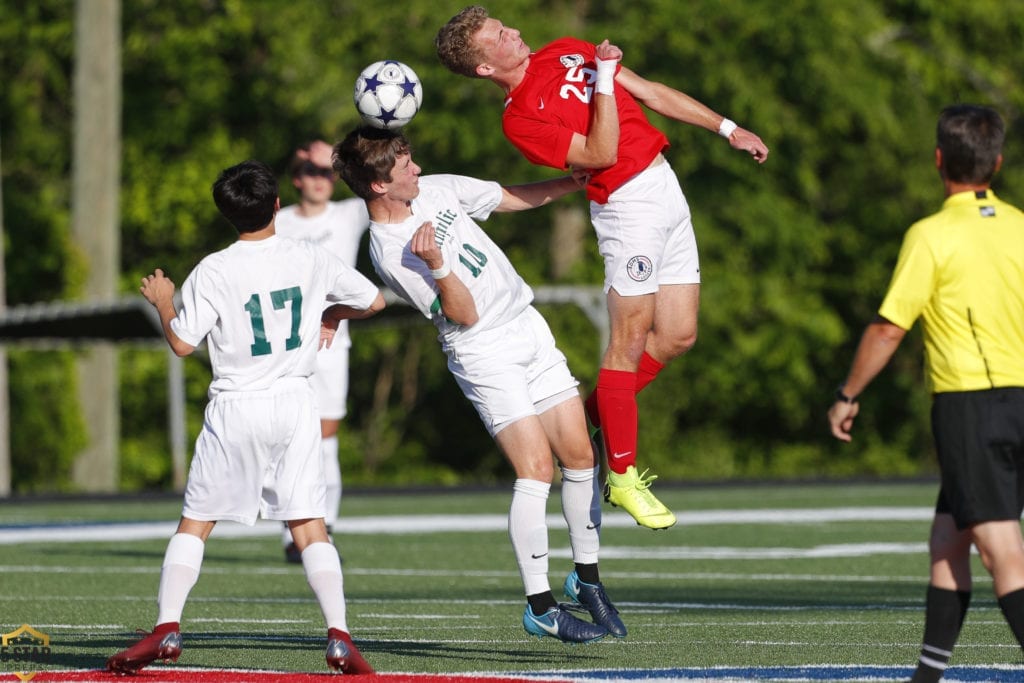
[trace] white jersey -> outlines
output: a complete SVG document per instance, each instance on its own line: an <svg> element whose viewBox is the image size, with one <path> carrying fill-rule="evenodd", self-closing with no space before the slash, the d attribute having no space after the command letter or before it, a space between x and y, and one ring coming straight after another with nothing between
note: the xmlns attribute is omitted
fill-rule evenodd
<svg viewBox="0 0 1024 683"><path fill-rule="evenodd" d="M482 333L514 320L529 306L534 293L515 270L507 257L473 219L486 220L502 199L502 189L498 183L453 175L422 176L419 181L419 195L411 202L412 216L399 224L370 223L370 252L372 263L382 279L395 293L430 319L438 329L440 341L446 352ZM444 261L467 287L473 297L479 317L477 324L466 327L448 321L441 312L438 288L425 263L411 252L410 239L423 222L433 223Z"/></svg>
<svg viewBox="0 0 1024 683"><path fill-rule="evenodd" d="M342 303L360 309L367 309L377 297L378 288L365 277L324 250L311 244L275 235L260 241L237 241L228 247L205 257L190 274L181 288L182 309L171 323L172 330L184 342L196 347L206 338L213 371L209 392L210 399L224 391L254 391L269 388L280 378L307 377L313 372L319 343L321 314L329 303Z"/></svg>
<svg viewBox="0 0 1024 683"><path fill-rule="evenodd" d="M356 266L360 241L369 224L369 217L363 199L356 198L329 202L326 209L316 216L308 217L300 215L298 203L280 209L275 218L276 233L284 237L309 241L322 247L353 268ZM347 321L341 321L331 348L348 348L351 344Z"/></svg>

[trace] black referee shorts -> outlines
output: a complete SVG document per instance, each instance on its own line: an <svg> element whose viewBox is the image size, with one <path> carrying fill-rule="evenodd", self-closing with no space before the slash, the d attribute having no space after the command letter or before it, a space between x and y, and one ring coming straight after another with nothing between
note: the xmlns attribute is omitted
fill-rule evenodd
<svg viewBox="0 0 1024 683"><path fill-rule="evenodd" d="M958 529L966 529L981 522L1005 520L1019 520L1024 509L1024 388L1010 387L979 391L939 393L935 395L931 412L933 433L941 472L941 488L935 512L952 514Z"/></svg>

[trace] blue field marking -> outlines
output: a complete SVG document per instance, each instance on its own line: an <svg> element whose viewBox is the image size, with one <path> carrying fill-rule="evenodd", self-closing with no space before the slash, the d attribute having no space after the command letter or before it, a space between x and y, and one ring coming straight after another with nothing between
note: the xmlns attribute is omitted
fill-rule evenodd
<svg viewBox="0 0 1024 683"><path fill-rule="evenodd" d="M911 666L833 665L812 666L729 667L725 666L699 668L695 667L634 670L578 670L542 672L523 674L527 678L569 680L579 683L594 681L633 683L640 680L650 683L677 681L731 682L746 681L805 682L838 681L908 681L915 669ZM986 666L956 666L948 668L943 683L970 682L1007 683L1024 681L1024 666L990 665Z"/></svg>

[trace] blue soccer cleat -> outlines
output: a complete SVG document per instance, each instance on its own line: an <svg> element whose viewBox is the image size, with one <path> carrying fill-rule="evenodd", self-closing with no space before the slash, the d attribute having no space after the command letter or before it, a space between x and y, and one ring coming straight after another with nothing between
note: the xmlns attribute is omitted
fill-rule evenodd
<svg viewBox="0 0 1024 683"><path fill-rule="evenodd" d="M580 605L588 611L596 624L605 627L610 634L618 638L624 638L627 634L627 629L618 615L618 611L608 597L601 583L593 584L582 582L574 569L567 577L563 587L565 595L575 603Z"/></svg>
<svg viewBox="0 0 1024 683"><path fill-rule="evenodd" d="M568 612L561 606L551 607L543 615L535 616L528 604L523 615L523 624L526 632L539 638L552 637L568 643L587 643L595 641L608 635L608 630L603 626L582 621Z"/></svg>

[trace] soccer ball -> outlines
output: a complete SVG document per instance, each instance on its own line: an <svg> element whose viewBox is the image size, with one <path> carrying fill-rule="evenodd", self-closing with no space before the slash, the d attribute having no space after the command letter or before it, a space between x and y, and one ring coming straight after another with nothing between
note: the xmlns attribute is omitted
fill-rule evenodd
<svg viewBox="0 0 1024 683"><path fill-rule="evenodd" d="M397 129L407 124L417 112L422 102L422 85L416 73L409 66L394 60L386 60L376 62L366 67L355 81L354 98L356 107L364 121L371 126L384 129Z"/></svg>

